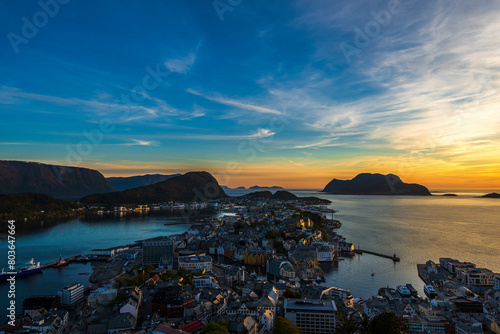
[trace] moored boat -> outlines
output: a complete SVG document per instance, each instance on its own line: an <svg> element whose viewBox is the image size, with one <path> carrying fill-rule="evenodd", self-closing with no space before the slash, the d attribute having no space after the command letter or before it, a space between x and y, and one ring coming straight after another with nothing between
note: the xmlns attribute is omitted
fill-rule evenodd
<svg viewBox="0 0 500 334"><path fill-rule="evenodd" d="M437 295L437 294L433 286L431 285L424 285L424 291L427 295L427 296L431 298L435 298Z"/></svg>
<svg viewBox="0 0 500 334"><path fill-rule="evenodd" d="M5 280L11 277L15 277L27 275L36 273L42 270L42 267L40 266L40 262L39 262L35 264L33 257L29 262L26 263L26 267L17 270L12 272L5 272L4 268L0 274L0 280Z"/></svg>
<svg viewBox="0 0 500 334"><path fill-rule="evenodd" d="M59 260L54 264L49 267L53 268L64 267L69 265L69 263L67 261L63 260L61 255L60 254Z"/></svg>

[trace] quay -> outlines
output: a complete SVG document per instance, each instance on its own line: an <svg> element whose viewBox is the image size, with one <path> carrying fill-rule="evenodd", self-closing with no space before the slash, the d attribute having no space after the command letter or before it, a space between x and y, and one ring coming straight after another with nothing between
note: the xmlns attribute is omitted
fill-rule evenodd
<svg viewBox="0 0 500 334"><path fill-rule="evenodd" d="M66 261L68 264L74 262L82 262L101 261L106 261L107 259L108 258L100 257L93 257L92 258L90 254L85 255L86 259L82 261L76 260L82 256L83 255L79 254L78 255L67 257L69 258L64 258L63 261ZM42 267L42 269L46 269L53 265L57 263L59 261L53 261L44 264L40 264L40 267Z"/></svg>
<svg viewBox="0 0 500 334"><path fill-rule="evenodd" d="M394 261L395 262L399 262L400 260L400 258L395 255L397 254L395 254L392 256L379 253L371 251L358 249L356 249L355 248L354 253L361 254L365 253L381 257L390 259Z"/></svg>

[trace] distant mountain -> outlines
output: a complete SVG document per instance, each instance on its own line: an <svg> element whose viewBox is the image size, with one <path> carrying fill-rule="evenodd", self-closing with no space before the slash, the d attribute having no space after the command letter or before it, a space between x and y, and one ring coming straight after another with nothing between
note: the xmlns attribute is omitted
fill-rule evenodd
<svg viewBox="0 0 500 334"><path fill-rule="evenodd" d="M489 194L487 194L480 197L482 198L500 198L500 194L496 193L491 193Z"/></svg>
<svg viewBox="0 0 500 334"><path fill-rule="evenodd" d="M253 186L247 189L253 189L251 190L258 189L283 189L282 187L276 186L269 187L265 186L260 186L257 185Z"/></svg>
<svg viewBox="0 0 500 334"><path fill-rule="evenodd" d="M182 175L182 174L165 175L159 174L148 174L146 175L135 176L127 177L110 177L106 178L113 188L114 187L116 190L121 191L139 187L153 184L164 181L170 178Z"/></svg>
<svg viewBox="0 0 500 334"><path fill-rule="evenodd" d="M363 173L350 180L342 180L334 179L324 188L323 192L335 194L369 195L421 195L430 196L431 194L427 188L418 184L409 184L405 183L397 176L393 174L384 175L378 174Z"/></svg>
<svg viewBox="0 0 500 334"><path fill-rule="evenodd" d="M458 195L450 193L445 194L441 195L441 196L450 197L457 197Z"/></svg>
<svg viewBox="0 0 500 334"><path fill-rule="evenodd" d="M0 161L0 194L27 193L25 192L47 194L55 197L64 198L78 198L90 194L111 192L115 190L104 177L101 173L95 170L84 168L44 164L36 162L10 161Z"/></svg>
<svg viewBox="0 0 500 334"><path fill-rule="evenodd" d="M78 207L78 204L64 200L57 199L49 195L30 193L20 193L18 194L12 194L0 195L0 217L4 217L8 219L22 219L26 218L30 219L41 218L53 218L65 215L73 214Z"/></svg>
<svg viewBox="0 0 500 334"><path fill-rule="evenodd" d="M286 191L276 191L274 194L270 191L257 191L239 197L255 199L269 199L286 201L291 200L297 200L314 204L328 204L332 202L326 199L322 199L315 197L299 197L290 192Z"/></svg>
<svg viewBox="0 0 500 334"><path fill-rule="evenodd" d="M227 197L226 193L219 185L216 179L210 174L206 172L191 172L183 175L177 176L158 183L122 191L104 194L98 194L87 196L81 199L83 203L108 205L131 204L138 204L159 203L171 201L192 202L200 202L216 198Z"/></svg>
<svg viewBox="0 0 500 334"><path fill-rule="evenodd" d="M241 186L236 188L230 188L227 186L223 185L220 187L226 190L246 190L246 188Z"/></svg>

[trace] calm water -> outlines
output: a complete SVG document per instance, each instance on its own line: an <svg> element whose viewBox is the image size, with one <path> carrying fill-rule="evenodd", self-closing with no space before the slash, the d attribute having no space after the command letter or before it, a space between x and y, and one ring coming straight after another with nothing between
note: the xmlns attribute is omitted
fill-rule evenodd
<svg viewBox="0 0 500 334"><path fill-rule="evenodd" d="M339 232L357 247L389 255L396 253L402 260L397 264L391 260L365 254L339 262L338 268L334 268L327 275L327 284L351 290L354 297L366 298L376 294L380 287L410 283L423 295L423 283L417 275L416 264L425 262L430 259L436 261L441 257L449 257L476 263L478 267L485 267L500 273L500 200L472 197L480 194L459 193L458 197L434 196L430 197L410 196L364 196L334 195L300 191L295 194L302 196L311 195L329 199L333 202L329 207L339 211L333 216L342 222L342 227ZM371 276L372 271L376 276Z"/></svg>
<svg viewBox="0 0 500 334"><path fill-rule="evenodd" d="M369 255L360 255L341 261L337 264L323 267L327 274L326 284L351 290L354 296L365 298L375 295L380 287L410 283L422 293L422 283L417 274L416 265L430 259L437 261L439 257L451 257L472 262L500 273L500 244L498 240L500 233L500 200L475 198L471 194L461 193L456 197L357 196L324 194L313 191L292 191L300 196L316 196L332 200L331 208L340 211L333 216L344 224L338 232L360 248L390 255L396 253L402 260L396 264L391 260ZM137 240L163 235L182 233L187 230L188 225L163 226L165 222L176 218L144 217L125 220L112 220L89 222L73 220L53 226L40 228L30 233L19 231L16 238L17 258L19 266L33 257L42 263L56 260L59 255L68 256L88 253L95 248L103 248L130 243ZM66 285L77 281L89 287L88 275L77 275L83 272L91 272L90 264L72 264L65 268L44 270L42 273L17 280L17 311L22 311L22 299L33 294L53 294ZM0 306L4 315L7 302L7 284L0 283ZM6 254L6 237L2 234L0 242L0 254ZM6 256L0 256L0 266L6 266Z"/></svg>

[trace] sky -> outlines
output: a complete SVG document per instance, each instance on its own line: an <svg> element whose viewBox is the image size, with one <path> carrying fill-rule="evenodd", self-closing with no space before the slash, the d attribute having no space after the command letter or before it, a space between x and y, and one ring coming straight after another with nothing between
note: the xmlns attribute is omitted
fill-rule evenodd
<svg viewBox="0 0 500 334"><path fill-rule="evenodd" d="M500 2L487 0L479 2L461 0L319 1L312 0L262 1L237 0L135 1L93 1L45 0L37 1L0 1L0 159L32 161L97 169L106 176L124 176L154 173L169 174L200 170L211 172L223 186L277 185L295 189L321 189L333 178L349 179L362 172L398 174L405 182L416 182L434 189L500 188L500 39Z"/></svg>

